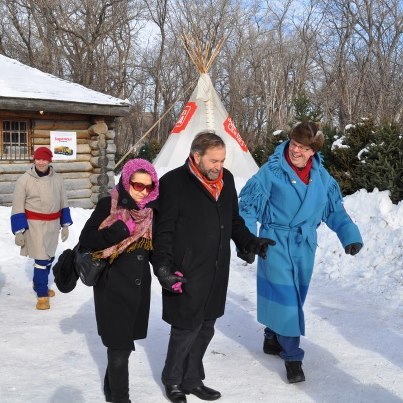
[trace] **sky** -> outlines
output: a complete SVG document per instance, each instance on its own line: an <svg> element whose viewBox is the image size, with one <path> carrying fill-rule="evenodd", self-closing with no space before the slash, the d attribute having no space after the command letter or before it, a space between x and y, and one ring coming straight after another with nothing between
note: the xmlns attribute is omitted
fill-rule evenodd
<svg viewBox="0 0 403 403"><path fill-rule="evenodd" d="M361 230L365 245L356 257L345 254L336 236L323 223L318 232L318 248L313 278L305 305L306 334L301 343L305 351L303 366L307 381L288 385L283 361L279 357L263 354L263 325L256 322L256 263L247 265L237 258L232 243L231 273L225 315L217 320L216 333L208 349L204 360L206 375L205 384L222 392L222 403L271 402L275 403L342 402L403 402L403 244L403 202L392 204L387 192L361 190L345 199L345 207ZM106 350L97 334L91 288L79 282L71 293L63 294L53 285L57 295L51 299L51 310L39 311L35 309L36 297L32 289L32 259L20 256L10 228L11 207L0 207L0 247L3 252L0 256L0 402L5 403L70 403L103 402L102 384L106 363ZM157 280L153 275L150 320L147 338L136 342L136 351L130 356L130 393L132 402L151 403L166 402L160 378L164 363L170 327L161 319L161 290ZM68 240L58 246L56 259L64 249L74 247L91 210L72 208L73 223ZM193 403L201 401L191 394L186 401Z"/></svg>

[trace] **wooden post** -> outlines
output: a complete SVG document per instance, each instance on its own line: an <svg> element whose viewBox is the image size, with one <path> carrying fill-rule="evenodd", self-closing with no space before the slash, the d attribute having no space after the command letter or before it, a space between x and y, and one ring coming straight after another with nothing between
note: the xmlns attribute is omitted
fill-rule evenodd
<svg viewBox="0 0 403 403"><path fill-rule="evenodd" d="M108 127L102 117L100 120L96 120L95 124L91 126L88 130L91 135L98 135L98 146L99 152L98 165L100 169L100 174L97 179L97 183L99 186L99 193L98 200L103 197L108 196L108 185L109 179L107 173L107 166L109 161L106 155L106 150L107 146L106 139L106 135L108 131Z"/></svg>

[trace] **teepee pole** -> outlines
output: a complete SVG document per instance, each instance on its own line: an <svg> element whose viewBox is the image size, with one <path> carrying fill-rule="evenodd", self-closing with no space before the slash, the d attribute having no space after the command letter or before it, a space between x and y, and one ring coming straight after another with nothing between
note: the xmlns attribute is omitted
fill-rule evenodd
<svg viewBox="0 0 403 403"><path fill-rule="evenodd" d="M182 40L183 44L186 52L193 63L198 69L200 73L208 73L210 68L218 54L226 38L221 39L213 49L211 46L211 42L207 41L203 50L203 48L197 35L193 40L183 31Z"/></svg>
<svg viewBox="0 0 403 403"><path fill-rule="evenodd" d="M146 138L150 132L154 129L156 125L162 121L162 120L173 107L179 100L179 96L169 107L157 121L153 124L137 142L131 147L130 148L128 152L116 163L115 168L116 169L125 159L138 145L138 144ZM194 85L193 81L185 90L181 96L185 96L188 92Z"/></svg>

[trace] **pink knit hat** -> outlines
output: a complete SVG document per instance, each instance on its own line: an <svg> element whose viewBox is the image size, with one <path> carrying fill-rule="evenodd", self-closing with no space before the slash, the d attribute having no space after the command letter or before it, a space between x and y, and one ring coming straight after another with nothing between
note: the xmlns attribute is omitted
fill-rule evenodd
<svg viewBox="0 0 403 403"><path fill-rule="evenodd" d="M159 182L157 173L153 165L148 161L140 158L136 158L128 161L123 167L121 175L123 187L128 193L130 190L130 180L133 174L141 170L145 171L150 175L153 182L155 186L153 190L137 205L141 208L149 202L154 200L158 198L159 192Z"/></svg>
<svg viewBox="0 0 403 403"><path fill-rule="evenodd" d="M46 147L38 147L34 152L33 159L36 160L45 160L51 162L52 160L53 155L51 151L51 150Z"/></svg>

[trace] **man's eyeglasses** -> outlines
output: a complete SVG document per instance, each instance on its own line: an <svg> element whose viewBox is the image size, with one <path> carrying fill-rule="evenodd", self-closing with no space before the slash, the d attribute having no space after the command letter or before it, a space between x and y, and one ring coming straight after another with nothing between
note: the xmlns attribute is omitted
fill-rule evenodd
<svg viewBox="0 0 403 403"><path fill-rule="evenodd" d="M298 149L303 152L307 152L312 149L310 147L302 146L304 145L299 145L292 140L291 139L289 146L295 149Z"/></svg>
<svg viewBox="0 0 403 403"><path fill-rule="evenodd" d="M149 193L155 188L155 184L153 183L152 183L148 185L138 182L136 182L130 181L130 185L132 186L135 191L139 191L140 192L146 189L147 193Z"/></svg>

